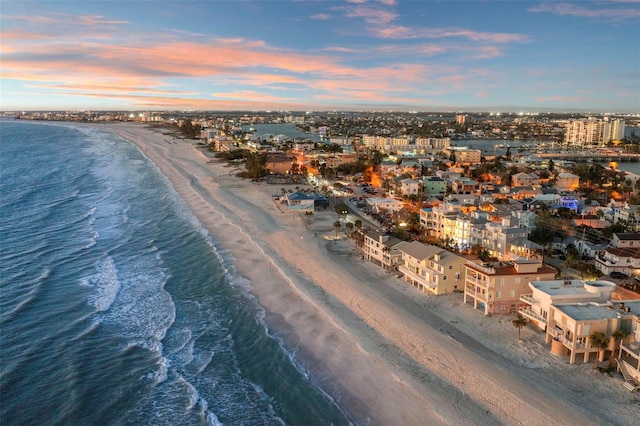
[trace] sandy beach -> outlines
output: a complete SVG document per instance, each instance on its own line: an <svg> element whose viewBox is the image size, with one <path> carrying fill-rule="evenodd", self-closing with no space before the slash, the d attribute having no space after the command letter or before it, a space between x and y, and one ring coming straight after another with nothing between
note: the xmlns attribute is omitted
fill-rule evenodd
<svg viewBox="0 0 640 426"><path fill-rule="evenodd" d="M211 235L218 250L229 253L235 261L236 273L250 283L252 293L264 309L271 333L283 339L285 345L308 371L311 379L345 407L356 424L388 425L463 424L515 424L538 425L561 424L640 424L640 406L617 378L610 378L594 371L591 365L568 365L566 359L555 357L544 346L542 333L528 327L522 330L523 340L519 342L509 318L485 317L462 304L462 295L426 296L358 256L353 243L342 235L336 240L333 226L336 216L332 209L314 213L309 224L302 214L288 211L271 196L280 193L283 186L252 182L235 177L235 170L203 153L195 141L187 141L142 125L122 123L100 126L134 143L163 173L194 215Z"/></svg>

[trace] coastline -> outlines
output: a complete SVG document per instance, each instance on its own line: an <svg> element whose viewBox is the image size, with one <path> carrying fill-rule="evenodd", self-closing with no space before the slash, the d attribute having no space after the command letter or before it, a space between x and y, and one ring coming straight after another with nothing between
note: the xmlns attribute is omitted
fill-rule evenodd
<svg viewBox="0 0 640 426"><path fill-rule="evenodd" d="M218 248L232 253L238 274L251 282L252 292L266 312L266 321L271 330L309 371L312 380L345 407L357 424L598 424L606 418L592 420L595 401L579 398L581 392L568 392L562 385L548 386L549 377L526 369L462 332L454 323L429 310L435 303L392 276L355 256L350 241L334 239L332 211L318 212L308 226L301 215L284 211L270 196L280 191L281 186L269 186L236 178L227 166L208 157L191 142L173 138L155 129L133 124L92 125L112 132L136 145L165 175L192 213L211 234ZM621 425L634 418L620 418ZM446 303L452 298L442 298L437 303Z"/></svg>

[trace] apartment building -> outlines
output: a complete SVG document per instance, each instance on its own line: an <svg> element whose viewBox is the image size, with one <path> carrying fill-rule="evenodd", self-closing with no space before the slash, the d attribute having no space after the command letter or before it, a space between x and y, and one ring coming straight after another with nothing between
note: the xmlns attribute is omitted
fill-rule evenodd
<svg viewBox="0 0 640 426"><path fill-rule="evenodd" d="M464 302L481 311L486 315L516 313L525 303L520 300L520 295L530 293L528 282L533 281L540 281L551 280L555 278L556 271L553 267L543 266L542 261L538 259L527 260L523 259L516 259L511 261L491 262L469 261L465 264L466 270L464 297Z"/></svg>
<svg viewBox="0 0 640 426"><path fill-rule="evenodd" d="M444 154L450 157L455 156L455 161L460 163L477 164L481 163L482 152L480 150L470 149L466 147L451 147L451 146L446 149L442 150Z"/></svg>
<svg viewBox="0 0 640 426"><path fill-rule="evenodd" d="M565 141L567 144L580 146L591 145L595 145L604 146L605 144L614 140L621 140L624 136L624 130L625 124L623 119L611 119L607 117L604 119L598 119L594 117L590 117L587 119L569 121L566 126Z"/></svg>
<svg viewBox="0 0 640 426"><path fill-rule="evenodd" d="M444 294L462 290L464 282L465 268L466 259L446 250L436 246L423 244L416 240L403 246L399 250L402 255L402 261L397 268L403 275L405 281L424 292L436 295Z"/></svg>
<svg viewBox="0 0 640 426"><path fill-rule="evenodd" d="M463 204L459 203L443 203L433 207L420 209L420 223L426 235L435 238L444 238L445 232L444 233L445 217L449 221L456 217L461 210Z"/></svg>
<svg viewBox="0 0 640 426"><path fill-rule="evenodd" d="M491 255L501 260L509 260L512 254L516 253L519 258L522 250L518 250L511 248L514 246L519 247L522 245L522 241L527 239L527 230L518 226L518 220L513 216L507 216L502 218L500 222L495 222L487 221L473 226L471 230L471 245L480 245L489 251Z"/></svg>

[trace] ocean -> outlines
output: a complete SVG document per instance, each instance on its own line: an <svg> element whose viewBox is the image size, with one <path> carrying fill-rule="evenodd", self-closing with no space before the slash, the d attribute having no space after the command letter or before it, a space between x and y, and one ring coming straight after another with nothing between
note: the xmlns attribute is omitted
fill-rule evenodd
<svg viewBox="0 0 640 426"><path fill-rule="evenodd" d="M76 425L95 424L178 425L205 424L251 425L311 425L348 424L352 420L340 406L318 386L283 343L264 323L264 312L250 292L251 284L237 275L232 256L216 248L216 242L188 210L158 169L132 144L111 133L95 128L4 120L0 122L0 297L0 421L1 425L70 424Z"/></svg>

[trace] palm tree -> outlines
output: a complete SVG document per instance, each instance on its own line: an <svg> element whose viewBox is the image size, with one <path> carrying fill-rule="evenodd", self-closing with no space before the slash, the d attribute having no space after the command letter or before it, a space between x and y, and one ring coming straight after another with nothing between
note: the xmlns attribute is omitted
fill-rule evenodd
<svg viewBox="0 0 640 426"><path fill-rule="evenodd" d="M333 226L335 230L335 237L337 240L337 235L338 231L341 227L341 222L338 220L333 223Z"/></svg>
<svg viewBox="0 0 640 426"><path fill-rule="evenodd" d="M517 318L513 320L512 321L513 326L518 329L518 341L522 340L521 339L520 333L522 328L528 323L528 320L520 314L518 314Z"/></svg>
<svg viewBox="0 0 640 426"><path fill-rule="evenodd" d="M612 333L611 337L614 338L615 343L614 354L614 358L618 352L619 347L622 343L622 341L630 334L626 331L624 330L616 330L616 331Z"/></svg>
<svg viewBox="0 0 640 426"><path fill-rule="evenodd" d="M315 214L311 211L305 211L305 215L307 218L307 224L309 224L311 219L311 217Z"/></svg>
<svg viewBox="0 0 640 426"><path fill-rule="evenodd" d="M352 222L348 222L345 224L345 228L349 236L352 232L353 231L354 225Z"/></svg>
<svg viewBox="0 0 640 426"><path fill-rule="evenodd" d="M604 333L598 331L591 334L589 336L591 347L598 349L598 356L596 362L594 369L598 367L598 363L603 355L603 351L608 347L610 339L606 337Z"/></svg>

